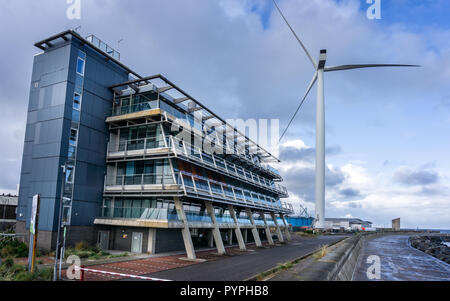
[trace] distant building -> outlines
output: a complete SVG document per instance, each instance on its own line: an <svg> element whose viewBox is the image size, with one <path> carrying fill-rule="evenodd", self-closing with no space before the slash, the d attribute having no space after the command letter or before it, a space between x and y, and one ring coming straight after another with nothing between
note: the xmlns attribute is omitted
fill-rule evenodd
<svg viewBox="0 0 450 301"><path fill-rule="evenodd" d="M325 221L325 228L327 229L340 230L363 230L368 228L372 228L372 222L368 221L365 221L358 218L326 218Z"/></svg>
<svg viewBox="0 0 450 301"><path fill-rule="evenodd" d="M395 218L397 219L393 219L392 222L392 230L397 231L401 230L400 229L400 218Z"/></svg>
<svg viewBox="0 0 450 301"><path fill-rule="evenodd" d="M288 224L294 228L309 227L311 227L313 222L313 218L312 217L294 216L288 216L287 219Z"/></svg>
<svg viewBox="0 0 450 301"><path fill-rule="evenodd" d="M2 231L9 227L10 227L15 224L17 207L18 203L18 196L8 195L2 194L4 195L0 195L0 231Z"/></svg>

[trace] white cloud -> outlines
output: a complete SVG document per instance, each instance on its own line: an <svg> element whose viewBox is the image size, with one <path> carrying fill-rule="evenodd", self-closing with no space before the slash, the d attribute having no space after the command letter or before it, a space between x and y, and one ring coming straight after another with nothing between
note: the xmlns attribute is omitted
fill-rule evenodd
<svg viewBox="0 0 450 301"><path fill-rule="evenodd" d="M392 182L393 172L373 170L374 159L396 161L400 158L391 158L392 146L404 133L397 133L392 124L382 129L384 145L375 145L381 150L374 158L356 148L360 145L375 143L379 137L373 137L362 128L365 121L371 118L385 122L384 115L392 114L403 120L416 100L420 109L439 104L450 94L447 89L450 76L450 31L433 26L415 32L402 25L384 26L380 23L368 21L357 0L340 1L324 0L298 1L286 0L279 3L291 23L315 58L322 47L329 50L329 65L353 63L390 62L423 64L421 69L389 71L379 70L344 72L339 75L329 73L327 80L327 143L332 139L346 150L358 154L359 161L335 162L327 155L328 168L335 178L327 193L329 215L344 216L348 214L369 218L381 223L399 215L405 216L409 224L438 225L450 227L449 213L448 178L442 164L449 166L447 156L440 158L436 170L441 175L441 184L435 184L425 190L421 187L402 187ZM83 2L81 35L94 33L113 46L119 39L124 38L121 48L122 62L143 75L162 73L224 118L281 118L281 130L285 126L312 76L311 65L278 14L273 11L269 18L269 27L264 29L259 15L251 8L264 9L266 4L255 0L234 0L206 1L202 0L140 1L125 1L98 0ZM38 40L79 24L66 19L66 1L35 1L6 1L0 11L0 27L15 29L1 31L2 49L1 64L5 71L0 76L0 103L4 117L0 122L0 169L9 171L0 174L0 190L14 190L19 176L33 54L39 51L32 46ZM279 166L282 173L303 178L286 178L293 199L304 199L304 204L312 206L310 196L313 183L314 162L308 155ZM314 149L303 141L314 140L315 94L313 90L290 130L283 146L305 151ZM408 130L415 133L422 127L426 136L428 122L406 122ZM447 125L439 130L444 133L450 123L449 114L440 120L437 113L425 120ZM429 154L424 152L411 162L402 157L407 165L430 161ZM339 191L352 188L361 194L348 201ZM428 148L445 149L442 144L445 139L434 139L433 143L420 142ZM338 131L333 130L339 125L345 124L350 119L354 122L351 127ZM401 153L408 154L415 150L404 143ZM351 132L358 144L349 145L348 138ZM381 107L379 116L371 112Z"/></svg>

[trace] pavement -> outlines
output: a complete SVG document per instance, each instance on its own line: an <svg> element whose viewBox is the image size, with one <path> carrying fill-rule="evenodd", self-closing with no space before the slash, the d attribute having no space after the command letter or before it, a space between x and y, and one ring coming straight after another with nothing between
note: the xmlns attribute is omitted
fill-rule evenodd
<svg viewBox="0 0 450 301"><path fill-rule="evenodd" d="M264 280L268 281L324 281L328 280L330 276L336 268L336 264L341 260L349 246L354 243L352 239L347 239L327 247L323 257L319 257L317 253L312 256L306 257L290 268L271 275Z"/></svg>
<svg viewBox="0 0 450 301"><path fill-rule="evenodd" d="M422 252L410 246L408 241L409 235L388 235L366 241L363 246L359 257L357 263L353 279L357 281L446 281L450 281L450 265L440 260ZM379 279L368 279L367 275L367 271L369 267L374 265L374 261L367 263L368 257L375 254L380 260L380 270ZM371 270L375 276L375 270Z"/></svg>
<svg viewBox="0 0 450 301"><path fill-rule="evenodd" d="M293 235L293 239L290 243L281 245L281 244L272 247L260 248L253 247L244 252L240 251L238 253L221 256L213 253L205 254L207 261L202 263L193 263L185 262L187 265L152 273L144 274L142 276L179 281L242 281L275 267L283 263L294 260L317 250L322 246L332 244L348 236L335 235L314 237L300 237ZM198 258L204 258L203 254L198 254ZM122 279L125 280L135 280L133 279Z"/></svg>

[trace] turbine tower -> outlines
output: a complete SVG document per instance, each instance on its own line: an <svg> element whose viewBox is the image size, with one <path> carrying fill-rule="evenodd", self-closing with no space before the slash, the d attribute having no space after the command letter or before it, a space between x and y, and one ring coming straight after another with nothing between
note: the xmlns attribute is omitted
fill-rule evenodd
<svg viewBox="0 0 450 301"><path fill-rule="evenodd" d="M420 67L417 65L390 64L363 64L343 65L331 67L325 67L327 58L327 49L320 50L318 62L316 62L310 54L285 17L275 0L272 0L275 6L287 25L313 65L315 72L311 81L302 99L298 108L280 139L281 140L300 109L310 91L317 81L316 125L316 145L315 200L315 213L314 228L322 230L325 226L325 141L325 112L324 89L324 74L327 72L366 68L381 67Z"/></svg>

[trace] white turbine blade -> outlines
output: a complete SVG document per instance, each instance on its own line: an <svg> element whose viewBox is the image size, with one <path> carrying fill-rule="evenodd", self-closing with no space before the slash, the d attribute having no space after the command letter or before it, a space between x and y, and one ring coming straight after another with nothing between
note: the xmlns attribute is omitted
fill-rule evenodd
<svg viewBox="0 0 450 301"><path fill-rule="evenodd" d="M316 71L306 91L306 92L301 100L301 101L297 109L291 119L289 123L281 136L279 140L279 144L281 142L286 133L296 116L306 99L309 93L317 80L318 76L318 72Z"/></svg>
<svg viewBox="0 0 450 301"><path fill-rule="evenodd" d="M291 26L287 20L279 7L275 1L276 0L272 0L278 11L284 20L299 43L305 52L309 59L313 65L316 70L317 68L317 64L309 53L304 45L299 38L296 33Z"/></svg>
<svg viewBox="0 0 450 301"><path fill-rule="evenodd" d="M327 67L323 70L326 72L337 71L345 70L358 69L366 68L383 67L421 67L418 65L414 65L394 64L358 64L356 65L344 65L331 67Z"/></svg>

